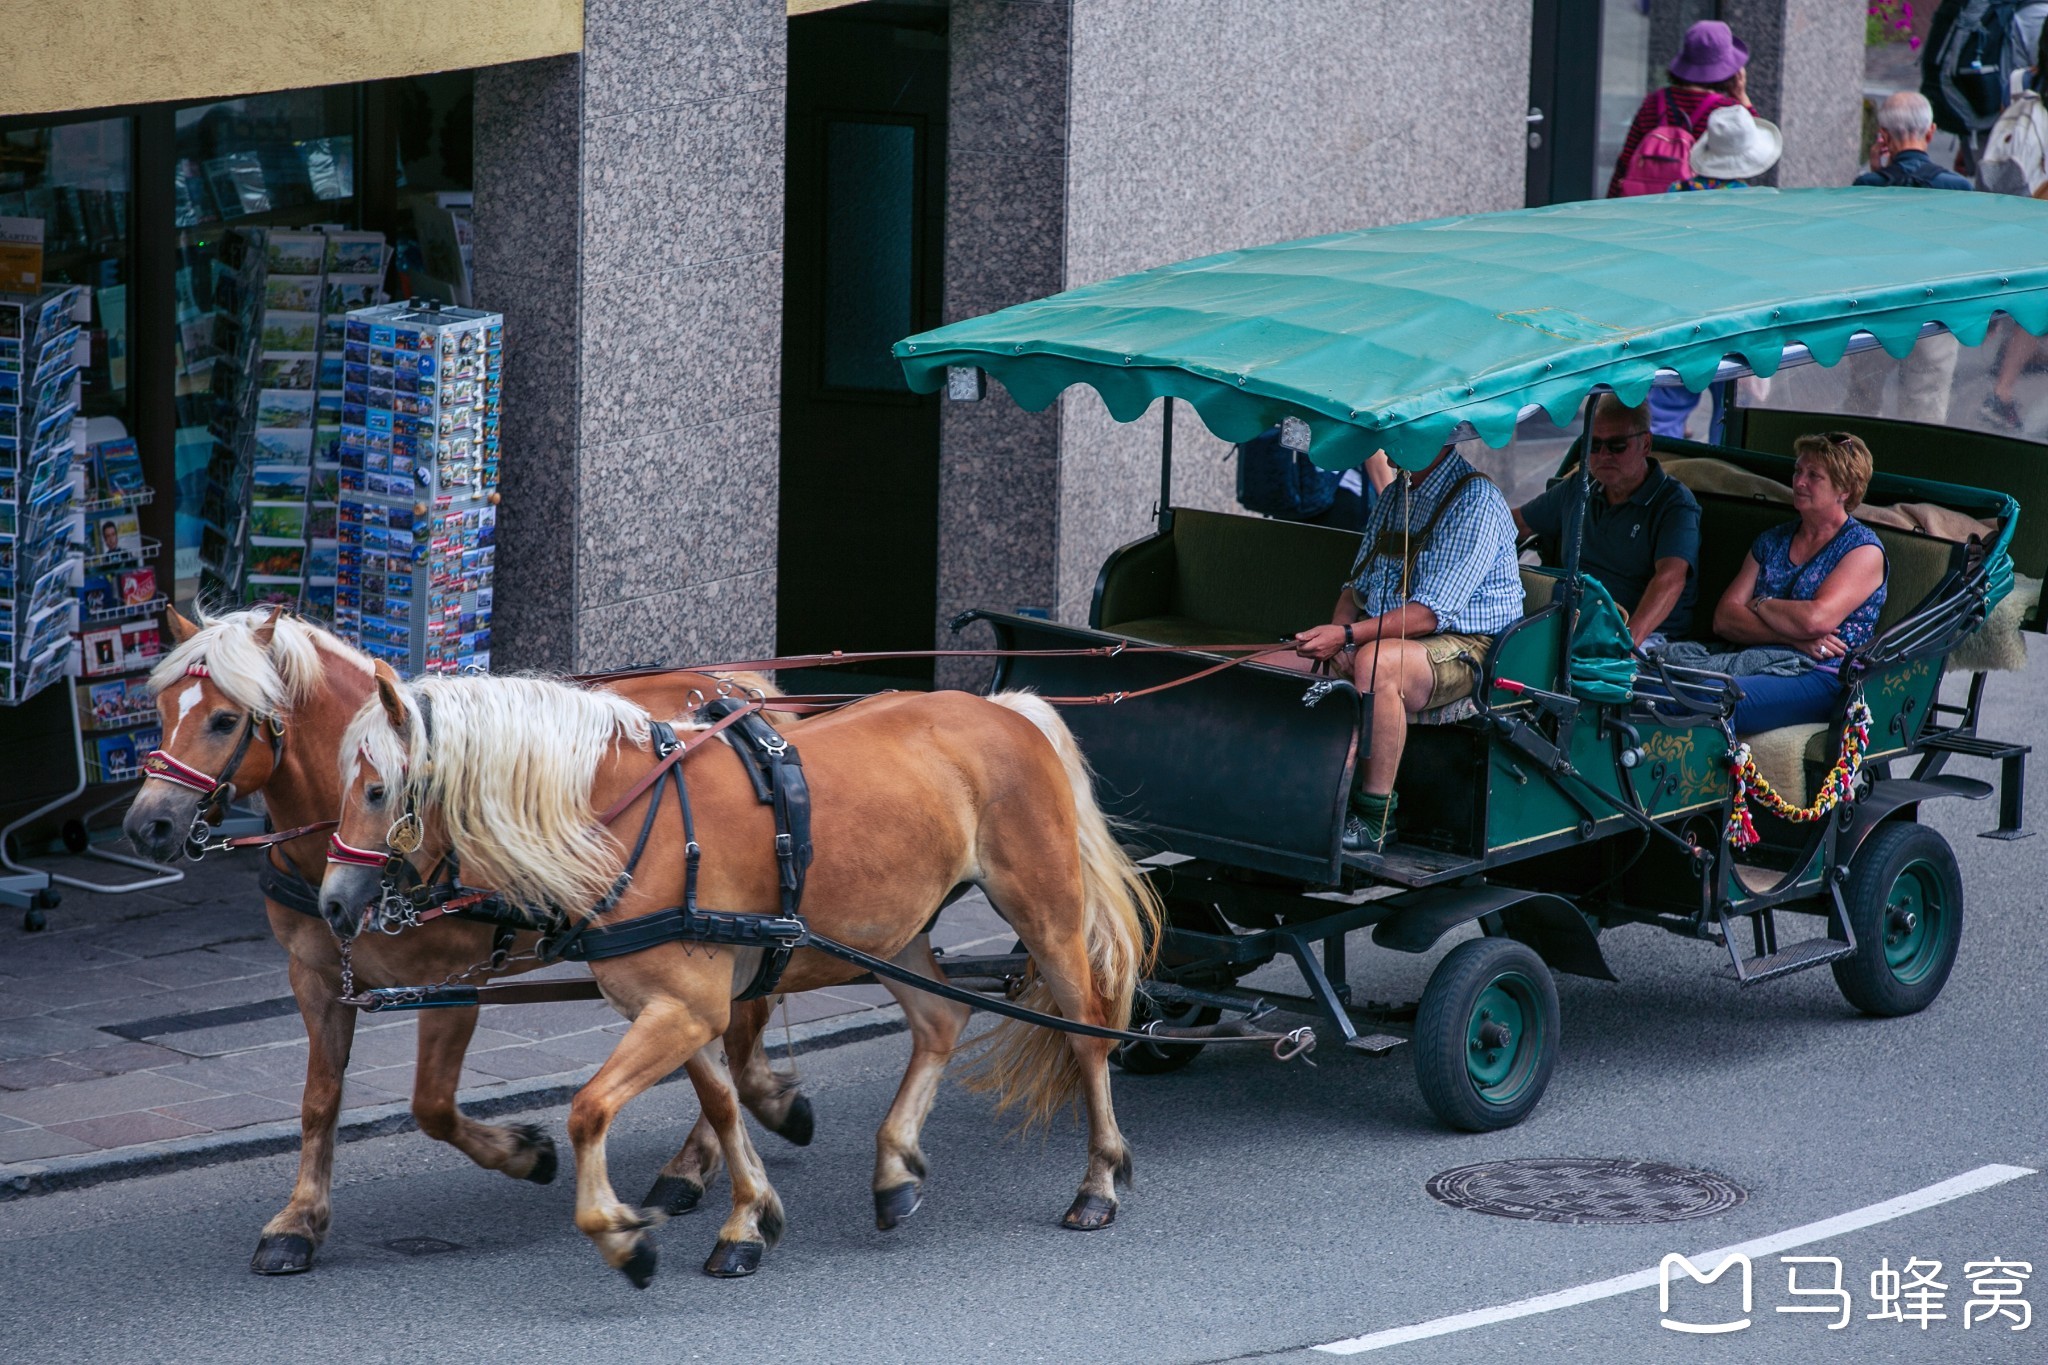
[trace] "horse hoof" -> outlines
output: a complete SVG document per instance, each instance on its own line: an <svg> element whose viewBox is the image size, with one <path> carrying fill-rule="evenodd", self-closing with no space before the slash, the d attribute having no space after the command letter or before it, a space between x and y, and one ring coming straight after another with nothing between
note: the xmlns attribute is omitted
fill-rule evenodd
<svg viewBox="0 0 2048 1365"><path fill-rule="evenodd" d="M782 1122L775 1130L779 1136L797 1146L807 1146L813 1141L815 1125L813 1107L808 1097L799 1094L792 1102Z"/></svg>
<svg viewBox="0 0 2048 1365"><path fill-rule="evenodd" d="M1062 1219L1062 1225L1070 1230L1093 1231L1108 1226L1115 1219L1117 1204L1111 1200L1085 1193L1078 1196Z"/></svg>
<svg viewBox="0 0 2048 1365"><path fill-rule="evenodd" d="M642 1236L636 1243L628 1258L619 1268L635 1288L645 1290L654 1278L657 1265L657 1253L652 1240Z"/></svg>
<svg viewBox="0 0 2048 1365"><path fill-rule="evenodd" d="M720 1278L738 1278L752 1275L757 1271L765 1249L764 1243L752 1241L732 1242L720 1240L703 1268L708 1276Z"/></svg>
<svg viewBox="0 0 2048 1365"><path fill-rule="evenodd" d="M907 1182L891 1188L874 1192L877 1229L890 1230L918 1211L922 1203L921 1186L915 1182Z"/></svg>
<svg viewBox="0 0 2048 1365"><path fill-rule="evenodd" d="M296 1234L266 1234L261 1239L251 1262L251 1272L261 1275L287 1275L303 1273L311 1269L315 1247L310 1238Z"/></svg>
<svg viewBox="0 0 2048 1365"><path fill-rule="evenodd" d="M547 1185L555 1181L559 1168L558 1154L553 1138L536 1125L523 1125L516 1129L524 1145L537 1153L533 1165L523 1179L538 1185Z"/></svg>
<svg viewBox="0 0 2048 1365"><path fill-rule="evenodd" d="M642 1202L643 1206L657 1209L672 1217L694 1212L705 1191L703 1185L683 1177L663 1175L658 1177Z"/></svg>

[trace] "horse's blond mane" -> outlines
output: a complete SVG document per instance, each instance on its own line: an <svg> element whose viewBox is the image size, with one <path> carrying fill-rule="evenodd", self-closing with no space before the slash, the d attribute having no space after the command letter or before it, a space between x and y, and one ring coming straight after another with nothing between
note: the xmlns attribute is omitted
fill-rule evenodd
<svg viewBox="0 0 2048 1365"><path fill-rule="evenodd" d="M404 735L395 729L375 696L352 719L343 737L339 763L345 791L351 789L365 761L392 787L410 790L423 812L435 808L469 879L523 906L585 912L609 891L623 866L623 849L597 822L590 795L597 766L623 741L640 748L648 745L648 714L621 696L536 677L470 677L422 680L399 689L408 718ZM423 721L422 700L431 719L431 738Z"/></svg>
<svg viewBox="0 0 2048 1365"><path fill-rule="evenodd" d="M323 679L328 662L322 647L368 671L371 663L337 638L290 615L278 615L268 648L257 640L256 632L275 615L273 608L255 607L216 617L199 616L200 633L169 652L150 673L149 685L153 694L173 686L193 663L202 661L213 683L233 704L261 715L283 715L305 701Z"/></svg>

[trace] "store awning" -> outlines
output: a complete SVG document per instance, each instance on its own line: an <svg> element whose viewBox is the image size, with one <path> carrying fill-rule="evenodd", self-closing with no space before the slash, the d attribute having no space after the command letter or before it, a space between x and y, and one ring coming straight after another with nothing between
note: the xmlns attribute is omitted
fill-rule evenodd
<svg viewBox="0 0 2048 1365"><path fill-rule="evenodd" d="M1425 466L1446 441L1470 431L1499 448L1532 405L1563 423L1596 387L1639 404L1662 369L1699 391L1728 356L1766 376L1802 345L1819 364L1834 365L1861 331L1902 357L1927 324L1939 324L1974 346L2000 311L2037 335L2048 330L2048 204L2016 197L1885 188L1683 193L1571 204L1370 229L1216 255L1095 284L910 337L894 348L915 391L938 390L951 366L985 369L1027 409L1042 409L1072 384L1094 387L1117 420L1132 421L1162 396L1186 399L1219 438L1241 442L1292 415L1309 421L1314 462L1328 469L1353 467L1381 446L1407 468Z"/></svg>
<svg viewBox="0 0 2048 1365"><path fill-rule="evenodd" d="M583 0L331 0L177 0L7 0L5 37L7 78L0 82L0 117L167 101L198 100L479 67L581 51L583 31Z"/></svg>

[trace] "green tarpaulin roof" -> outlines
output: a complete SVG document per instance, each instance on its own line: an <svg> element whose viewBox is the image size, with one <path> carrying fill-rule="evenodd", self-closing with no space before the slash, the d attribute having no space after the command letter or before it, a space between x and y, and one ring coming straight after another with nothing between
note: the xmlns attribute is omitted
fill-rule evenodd
<svg viewBox="0 0 2048 1365"><path fill-rule="evenodd" d="M1774 373L1787 346L1805 345L1820 364L1836 364L1854 333L1868 331L1893 355L1905 355L1925 323L1940 322L1967 344L1979 344L1996 310L2038 335L2048 330L2048 203L1997 195L1890 188L1697 192L1589 202L1375 228L1217 255L1095 284L910 337L894 348L915 391L942 388L947 366L976 366L995 376L1026 409L1041 409L1074 383L1094 387L1118 421L1133 421L1161 396L1188 400L1218 437L1241 442L1291 414L1310 421L1315 462L1330 469L1351 467L1382 446L1405 468L1423 467L1464 422L1491 446L1506 445L1522 410L1533 403L1565 423L1595 387L1608 386L1627 403L1641 402L1659 369L1671 369L1693 390L1707 386L1724 357L1738 357L1760 376Z"/></svg>

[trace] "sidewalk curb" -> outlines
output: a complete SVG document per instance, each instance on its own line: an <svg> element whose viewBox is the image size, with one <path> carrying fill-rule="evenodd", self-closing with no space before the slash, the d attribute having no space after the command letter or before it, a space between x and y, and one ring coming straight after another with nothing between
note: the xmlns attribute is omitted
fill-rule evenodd
<svg viewBox="0 0 2048 1365"><path fill-rule="evenodd" d="M0 1166L0 1204L95 1185L222 1164L293 1151L301 1144L299 1121L278 1120L224 1132L170 1139L111 1150ZM789 1030L790 1042L767 1045L763 1050L769 1061L784 1061L796 1045L809 1054L908 1031L899 1006L891 1005L813 1021ZM457 1092L463 1111L473 1118L489 1118L566 1103L588 1079L580 1072L530 1078L478 1093L473 1097ZM337 1144L417 1130L407 1100L358 1110L337 1124ZM658 1084L669 1084L685 1078L680 1068Z"/></svg>

